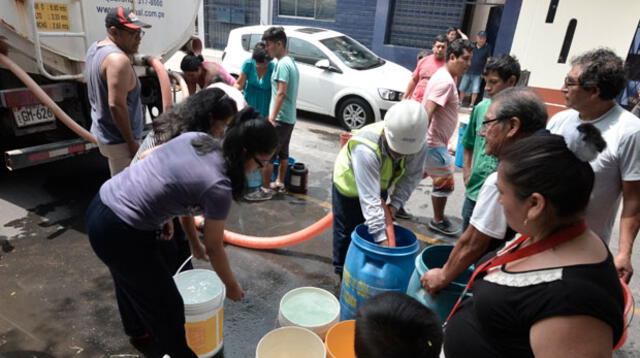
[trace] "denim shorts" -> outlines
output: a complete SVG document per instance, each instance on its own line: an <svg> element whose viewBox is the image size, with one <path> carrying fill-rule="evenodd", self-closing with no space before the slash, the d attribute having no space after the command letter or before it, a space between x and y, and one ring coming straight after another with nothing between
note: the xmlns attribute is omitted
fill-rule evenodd
<svg viewBox="0 0 640 358"><path fill-rule="evenodd" d="M476 93L476 94L480 92L481 79L481 75L468 74L464 74L460 82L459 91L464 92L469 92L470 89L472 93Z"/></svg>

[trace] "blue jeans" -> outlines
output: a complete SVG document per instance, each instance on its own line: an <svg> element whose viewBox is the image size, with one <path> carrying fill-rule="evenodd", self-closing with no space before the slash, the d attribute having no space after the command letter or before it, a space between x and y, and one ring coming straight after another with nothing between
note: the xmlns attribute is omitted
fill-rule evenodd
<svg viewBox="0 0 640 358"><path fill-rule="evenodd" d="M462 215L463 222L462 227L462 232L466 231L469 225L472 214L476 204L476 203L477 202L472 200L465 196L465 200L463 206L461 215Z"/></svg>
<svg viewBox="0 0 640 358"><path fill-rule="evenodd" d="M476 94L480 92L481 79L481 75L468 74L464 74L460 82L459 91L464 92L469 92L470 89L471 92ZM460 99L461 101L464 99Z"/></svg>

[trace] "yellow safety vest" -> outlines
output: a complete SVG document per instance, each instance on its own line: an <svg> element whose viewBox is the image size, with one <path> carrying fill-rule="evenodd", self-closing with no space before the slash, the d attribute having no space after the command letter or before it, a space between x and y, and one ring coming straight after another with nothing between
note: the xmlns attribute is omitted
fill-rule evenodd
<svg viewBox="0 0 640 358"><path fill-rule="evenodd" d="M381 143L384 139L383 135L384 125L382 121L364 127L355 133L347 143L340 151L334 165L333 182L340 193L348 197L358 197L358 191L352 166L351 157L351 150L358 144L363 144L369 147L375 151L381 163L380 182L380 187L381 191L385 191L399 179L405 173L405 157L401 158L394 171L393 159L388 155L382 153Z"/></svg>

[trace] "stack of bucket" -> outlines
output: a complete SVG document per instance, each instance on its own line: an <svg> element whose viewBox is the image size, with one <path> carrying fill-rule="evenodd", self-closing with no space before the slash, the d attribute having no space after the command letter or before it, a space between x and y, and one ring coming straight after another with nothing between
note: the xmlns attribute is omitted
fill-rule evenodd
<svg viewBox="0 0 640 358"><path fill-rule="evenodd" d="M338 323L340 308L340 304L334 295L327 291L316 287L300 287L287 292L281 299L278 316L278 323L281 327L266 334L259 342L256 351L256 358L323 358L327 357L338 358L354 358L356 354L348 355L332 355L331 349L353 350L353 336L350 340L346 337L331 338L336 327L341 326L344 322ZM328 342L334 342L330 348ZM327 347L323 342L326 337ZM345 346L346 348L335 348Z"/></svg>

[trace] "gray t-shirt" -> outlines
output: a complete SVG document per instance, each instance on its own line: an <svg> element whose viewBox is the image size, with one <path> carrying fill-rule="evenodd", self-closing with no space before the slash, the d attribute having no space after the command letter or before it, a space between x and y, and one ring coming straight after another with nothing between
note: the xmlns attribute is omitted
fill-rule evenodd
<svg viewBox="0 0 640 358"><path fill-rule="evenodd" d="M207 134L192 132L183 134L164 144L144 159L126 169L106 182L100 189L100 198L118 217L128 224L140 230L155 230L160 228L162 224L173 217L202 215L206 218L214 220L225 220L229 212L231 204L231 183L225 172L224 161L221 152L213 151L201 156L197 154L191 143L195 137Z"/></svg>

